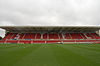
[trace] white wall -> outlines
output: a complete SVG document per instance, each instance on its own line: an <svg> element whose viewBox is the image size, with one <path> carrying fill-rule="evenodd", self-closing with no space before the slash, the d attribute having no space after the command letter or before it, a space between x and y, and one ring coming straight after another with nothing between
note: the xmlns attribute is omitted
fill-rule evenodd
<svg viewBox="0 0 100 66"><path fill-rule="evenodd" d="M100 30L98 31L99 33L99 37L100 35Z"/></svg>
<svg viewBox="0 0 100 66"><path fill-rule="evenodd" d="M100 37L100 30L99 30L97 31L96 32Z"/></svg>
<svg viewBox="0 0 100 66"><path fill-rule="evenodd" d="M3 39L5 36L5 30L0 28L0 35Z"/></svg>

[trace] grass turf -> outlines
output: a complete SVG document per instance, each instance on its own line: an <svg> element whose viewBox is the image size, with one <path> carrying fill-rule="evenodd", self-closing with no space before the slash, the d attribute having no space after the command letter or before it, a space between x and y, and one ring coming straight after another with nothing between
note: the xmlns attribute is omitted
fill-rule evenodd
<svg viewBox="0 0 100 66"><path fill-rule="evenodd" d="M0 66L100 66L100 44L62 44L64 45L58 44L0 44Z"/></svg>

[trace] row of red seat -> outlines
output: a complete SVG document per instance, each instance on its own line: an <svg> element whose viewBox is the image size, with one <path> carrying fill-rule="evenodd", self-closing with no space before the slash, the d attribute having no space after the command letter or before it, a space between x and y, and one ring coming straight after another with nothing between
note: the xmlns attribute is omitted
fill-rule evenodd
<svg viewBox="0 0 100 66"><path fill-rule="evenodd" d="M58 33L51 34L53 33L50 34L46 33L42 34L38 33L20 33L22 34L14 33L7 33L7 34L4 39L4 40L9 39L100 39L100 35L99 37L96 33L68 33L62 34L64 33L59 33L57 34Z"/></svg>

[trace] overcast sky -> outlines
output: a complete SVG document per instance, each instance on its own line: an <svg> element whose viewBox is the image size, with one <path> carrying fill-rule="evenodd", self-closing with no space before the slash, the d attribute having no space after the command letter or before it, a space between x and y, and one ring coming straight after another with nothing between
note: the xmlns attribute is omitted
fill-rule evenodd
<svg viewBox="0 0 100 66"><path fill-rule="evenodd" d="M61 26L76 25L80 26L85 25L100 25L100 0L0 0L0 26L13 25L16 26L24 26L22 25L26 26L30 25L33 26L31 25L42 26L40 25L45 26Z"/></svg>

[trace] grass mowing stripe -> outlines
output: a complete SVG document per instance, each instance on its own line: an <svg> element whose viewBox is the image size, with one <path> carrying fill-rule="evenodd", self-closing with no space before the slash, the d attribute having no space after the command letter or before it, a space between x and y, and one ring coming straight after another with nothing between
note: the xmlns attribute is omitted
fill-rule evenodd
<svg viewBox="0 0 100 66"><path fill-rule="evenodd" d="M73 45L65 45L67 46L63 45L61 46L65 48L66 48L66 49L71 51L75 53L85 57L90 60L96 63L98 64L96 65L100 65L100 61L99 63L100 59L100 52L97 52L95 51L82 48L78 48Z"/></svg>
<svg viewBox="0 0 100 66"><path fill-rule="evenodd" d="M94 47L84 46L75 46L73 47L79 48L88 49L88 50L100 52L100 47L99 49L95 47L94 49Z"/></svg>
<svg viewBox="0 0 100 66"><path fill-rule="evenodd" d="M38 47L42 45L34 45L34 47L28 47L24 48L26 47L21 48L19 47L17 48L18 50L12 51L4 55L1 54L0 59L0 66L11 66L17 62L23 57L27 55L33 51L34 50L38 48L40 48ZM13 48L11 49L13 50Z"/></svg>
<svg viewBox="0 0 100 66"><path fill-rule="evenodd" d="M84 44L86 45L73 45L76 46L83 47L87 47L96 49L100 49L100 44L86 44L88 45Z"/></svg>
<svg viewBox="0 0 100 66"><path fill-rule="evenodd" d="M60 66L95 66L97 64L95 63L80 55L72 52L73 51L68 50L64 48L60 45L57 46L59 47L55 49L55 47L52 47L53 51L54 49L55 56L58 61L60 64ZM73 50L74 50L74 49L73 48Z"/></svg>
<svg viewBox="0 0 100 66"><path fill-rule="evenodd" d="M59 66L59 65L56 60L53 54L51 49L51 45L49 45L43 44L41 47L34 52L33 52L26 56L24 58L14 65L15 66Z"/></svg>
<svg viewBox="0 0 100 66"><path fill-rule="evenodd" d="M15 48L11 46L6 44L5 45L1 45L0 43L0 50L3 49L13 48Z"/></svg>
<svg viewBox="0 0 100 66"><path fill-rule="evenodd" d="M74 44L74 46L82 46L85 47L83 46L88 47L100 49L100 44Z"/></svg>
<svg viewBox="0 0 100 66"><path fill-rule="evenodd" d="M3 45L3 44L1 45L0 43L0 66L100 66L100 56L99 58L100 54L99 49L100 45L98 44L65 44L67 45L63 44L64 45L58 44L7 44ZM8 48L4 48L5 46ZM2 48L3 47L3 50Z"/></svg>

